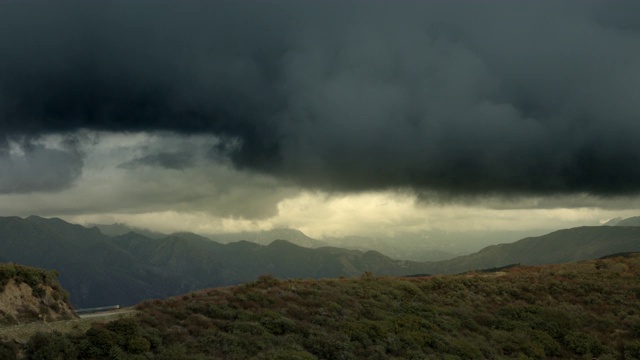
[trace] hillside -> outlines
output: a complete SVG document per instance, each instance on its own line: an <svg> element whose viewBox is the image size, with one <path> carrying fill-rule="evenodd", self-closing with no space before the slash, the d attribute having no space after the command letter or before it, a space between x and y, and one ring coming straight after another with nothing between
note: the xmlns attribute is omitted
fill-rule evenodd
<svg viewBox="0 0 640 360"><path fill-rule="evenodd" d="M233 285L252 280L263 274L270 274L285 278L315 278L349 276L356 276L368 271L393 275L422 272L424 266L419 263L394 260L374 252L365 252L326 247L315 249L305 248L279 239L265 246L246 241L222 244L202 239L173 236L154 241L135 234L130 234L125 237L116 237L112 241L133 256L141 263L147 264L164 275L180 278L182 292L195 290L207 287Z"/></svg>
<svg viewBox="0 0 640 360"><path fill-rule="evenodd" d="M605 224L605 225L614 226L640 226L640 216L635 216L637 217L632 217L624 219L619 218L613 219Z"/></svg>
<svg viewBox="0 0 640 360"><path fill-rule="evenodd" d="M427 270L431 273L458 273L471 270L504 266L510 264L537 265L559 263L597 258L611 254L634 251L640 251L640 227L596 226L591 227L582 227L560 230L543 236L526 238L509 244L500 244L487 247L476 253L431 264Z"/></svg>
<svg viewBox="0 0 640 360"><path fill-rule="evenodd" d="M60 274L59 281L71 294L71 301L77 308L121 304L132 304L148 298L165 296L175 285L174 281L163 276L147 265L139 262L130 254L111 242L111 237L104 235L94 228L88 229L79 225L70 224L60 219L48 219L32 216L25 219L17 217L0 217L0 252L4 260L35 267L58 270Z"/></svg>
<svg viewBox="0 0 640 360"><path fill-rule="evenodd" d="M590 259L621 252L640 251L640 227L599 226L568 229L537 237L526 238L513 243L490 246L474 254L436 262L418 262L392 259L376 251L351 250L335 247L306 248L283 240L277 240L265 245L244 241L221 244L191 233L171 235L155 239L133 232L117 236L106 236L96 229L70 224L58 219L46 219L34 216L24 219L17 217L0 218L0 255L4 260L37 267L57 269L61 275L58 281L71 293L71 301L77 308L111 305L128 306L150 298L162 298L209 287L234 285L253 280L261 275L270 274L280 278L329 278L358 276L367 271L377 275L395 275L458 273L476 269L499 267L511 264L536 265Z"/></svg>
<svg viewBox="0 0 640 360"><path fill-rule="evenodd" d="M164 300L145 301L137 306L138 313L134 317L105 324L95 324L83 335L39 334L26 345L26 352L33 357L45 353L71 360L83 358L170 359L200 360L209 359L584 359L638 359L640 353L640 255L534 267L515 267L501 272L410 278L375 277L369 274L353 279L309 280L280 280L269 276L238 286L199 291Z"/></svg>
<svg viewBox="0 0 640 360"><path fill-rule="evenodd" d="M414 233L407 232L390 235L380 234L374 237L359 236L331 237L323 239L328 245L363 251L375 250L391 258L424 262L429 261L439 261L446 260L478 251L487 246L499 243L509 243L526 237L543 235L549 232L544 230L512 231L462 232L432 229L426 232Z"/></svg>
<svg viewBox="0 0 640 360"><path fill-rule="evenodd" d="M1 263L0 268L0 325L7 325L38 321L51 321L76 317L71 307L68 294L56 280L57 272L13 264Z"/></svg>
<svg viewBox="0 0 640 360"><path fill-rule="evenodd" d="M135 232L149 238L155 239L159 239L168 236L162 233L141 228L133 227L120 223L115 223L113 224L94 224L91 226L96 228L105 235L112 236L117 236L126 234L130 232Z"/></svg>
<svg viewBox="0 0 640 360"><path fill-rule="evenodd" d="M60 283L71 292L71 302L77 307L91 307L109 305L131 305L148 298L162 298L204 288L237 284L252 280L262 274L269 273L282 277L310 277L314 278L348 276L357 276L366 271L396 275L412 273L424 273L424 267L421 263L393 260L378 253L329 248L309 249L283 241L276 241L266 246L244 241L221 244L193 234L177 234L158 239L154 239L132 232L117 236L106 236L96 229L70 224L58 219L47 219L33 216L25 219L17 217L0 217L0 253L5 260L32 266L57 269L61 273Z"/></svg>

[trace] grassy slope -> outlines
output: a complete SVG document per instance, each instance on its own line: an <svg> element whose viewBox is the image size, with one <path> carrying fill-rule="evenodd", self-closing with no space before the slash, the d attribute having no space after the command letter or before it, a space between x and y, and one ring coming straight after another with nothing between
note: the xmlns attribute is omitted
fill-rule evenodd
<svg viewBox="0 0 640 360"><path fill-rule="evenodd" d="M420 359L571 358L634 359L640 357L640 255L625 258L602 259L569 264L511 268L501 272L415 278L400 278L365 276L358 279L280 280L267 276L240 286L204 290L165 300L152 300L139 304L137 316L103 325L94 325L84 336L66 338L67 345L76 350L64 354L67 359L90 354L96 358L118 355L121 359L361 359ZM41 338L37 349L48 348Z"/></svg>

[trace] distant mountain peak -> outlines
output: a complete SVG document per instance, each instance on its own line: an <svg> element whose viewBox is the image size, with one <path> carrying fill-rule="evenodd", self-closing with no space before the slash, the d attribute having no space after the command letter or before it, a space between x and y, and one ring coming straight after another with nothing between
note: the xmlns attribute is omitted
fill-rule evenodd
<svg viewBox="0 0 640 360"><path fill-rule="evenodd" d="M63 224L61 223L67 224L71 224L59 218L55 217L47 218L36 215L31 215L24 219L27 221L42 223L47 223L54 224L52 223Z"/></svg>
<svg viewBox="0 0 640 360"><path fill-rule="evenodd" d="M216 242L209 238L192 232L177 232L170 234L169 237L176 237L193 241Z"/></svg>
<svg viewBox="0 0 640 360"><path fill-rule="evenodd" d="M145 236L154 239L158 239L163 238L167 236L167 234L162 233L146 229L139 228L116 222L112 224L92 224L92 228L93 227L97 228L102 234L109 236L119 236L124 235L130 232L134 232Z"/></svg>
<svg viewBox="0 0 640 360"><path fill-rule="evenodd" d="M640 226L640 216L636 216L634 217L626 218L624 219L619 217L610 220L603 225L608 226Z"/></svg>
<svg viewBox="0 0 640 360"><path fill-rule="evenodd" d="M257 244L263 245L265 246L270 244L275 240L285 240L296 245L308 248L317 248L327 246L325 242L309 237L299 230L288 228L277 228L275 229L260 231L248 231L236 233L214 234L208 235L207 237L215 241L222 243L228 243L237 242L241 240L245 240Z"/></svg>
<svg viewBox="0 0 640 360"><path fill-rule="evenodd" d="M287 240L281 239L278 239L274 240L269 244L266 246L271 248L274 247L295 247L297 248L302 247L302 246L295 244Z"/></svg>
<svg viewBox="0 0 640 360"><path fill-rule="evenodd" d="M604 223L603 225L606 226L616 226L618 222L622 221L624 219L620 217L616 217L616 218L611 219Z"/></svg>

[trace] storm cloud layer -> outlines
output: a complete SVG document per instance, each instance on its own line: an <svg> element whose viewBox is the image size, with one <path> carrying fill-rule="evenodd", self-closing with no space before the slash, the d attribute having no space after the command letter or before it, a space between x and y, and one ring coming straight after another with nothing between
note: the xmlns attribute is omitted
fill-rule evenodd
<svg viewBox="0 0 640 360"><path fill-rule="evenodd" d="M246 1L159 2L129 1L74 2L0 1L0 144L18 144L48 134L69 134L77 131L148 132L167 131L185 135L207 133L219 138L212 146L212 160L227 156L238 169L261 172L310 188L353 191L402 188L451 194L532 195L587 193L602 196L640 193L640 10L636 2L610 1L462 2L426 1ZM188 156L164 152L135 160L125 166L155 165L170 169L183 169L193 165ZM78 177L77 167L51 175L64 184ZM11 188L0 181L3 190Z"/></svg>
<svg viewBox="0 0 640 360"><path fill-rule="evenodd" d="M68 146L64 148L52 148L39 144L28 143L12 150L6 148L3 152L0 148L0 194L57 191L67 189L80 176L83 165L83 157L76 146Z"/></svg>

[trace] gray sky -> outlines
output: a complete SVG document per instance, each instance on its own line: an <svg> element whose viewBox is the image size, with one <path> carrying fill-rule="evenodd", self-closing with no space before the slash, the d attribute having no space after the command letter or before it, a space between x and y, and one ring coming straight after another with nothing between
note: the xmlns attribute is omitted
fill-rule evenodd
<svg viewBox="0 0 640 360"><path fill-rule="evenodd" d="M610 217L635 215L640 203L640 144L640 5L634 1L248 1L147 2L143 1L1 1L0 11L0 214L60 216L77 221L121 221L171 230L235 230L289 225L317 235L427 230L433 227L457 229L550 228L601 221Z"/></svg>

